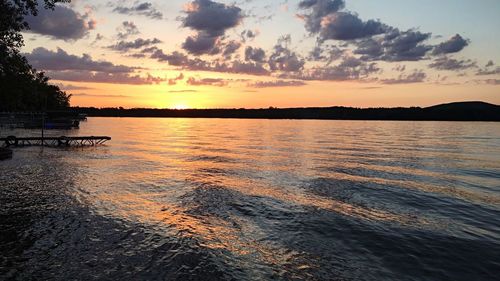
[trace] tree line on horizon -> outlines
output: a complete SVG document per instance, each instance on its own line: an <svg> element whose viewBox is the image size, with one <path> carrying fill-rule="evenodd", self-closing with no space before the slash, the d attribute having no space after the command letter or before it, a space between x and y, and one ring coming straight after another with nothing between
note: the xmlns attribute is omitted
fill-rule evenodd
<svg viewBox="0 0 500 281"><path fill-rule="evenodd" d="M37 16L39 3L44 3L44 9L53 9L55 4L61 2L70 2L70 0L44 0L43 2L35 0L0 0L0 111L28 111L53 110L69 108L71 95L67 94L56 85L49 84L49 79L43 72L39 72L31 66L26 58L22 55L20 50L24 45L24 40L21 32L30 28L25 19L26 16L30 15Z"/></svg>
<svg viewBox="0 0 500 281"><path fill-rule="evenodd" d="M154 117L193 118L236 118L259 119L314 119L337 120L424 120L447 121L500 121L500 106L481 102L462 102L458 103L445 104L424 108L420 107L376 108L330 107L300 108L277 108L273 107L260 109L246 109L242 108L228 109L162 109L138 108L126 109L122 107L110 108L82 107L71 107L70 112L77 114L84 113L91 117Z"/></svg>

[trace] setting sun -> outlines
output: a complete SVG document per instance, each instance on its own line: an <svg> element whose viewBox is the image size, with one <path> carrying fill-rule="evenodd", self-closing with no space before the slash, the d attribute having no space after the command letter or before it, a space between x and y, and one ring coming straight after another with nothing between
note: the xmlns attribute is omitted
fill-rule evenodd
<svg viewBox="0 0 500 281"><path fill-rule="evenodd" d="M500 280L500 0L105 0L0 0L0 280L201 280L252 280L435 281Z"/></svg>

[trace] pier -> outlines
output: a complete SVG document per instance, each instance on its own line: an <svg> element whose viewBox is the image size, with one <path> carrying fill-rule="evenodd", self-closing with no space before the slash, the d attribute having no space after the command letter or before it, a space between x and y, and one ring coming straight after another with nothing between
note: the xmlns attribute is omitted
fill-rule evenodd
<svg viewBox="0 0 500 281"><path fill-rule="evenodd" d="M57 147L75 147L94 146L101 145L110 140L111 140L111 137L103 136L90 136L68 137L64 136L56 137L21 137L9 136L5 138L0 138L0 146L7 147L21 147L34 146Z"/></svg>

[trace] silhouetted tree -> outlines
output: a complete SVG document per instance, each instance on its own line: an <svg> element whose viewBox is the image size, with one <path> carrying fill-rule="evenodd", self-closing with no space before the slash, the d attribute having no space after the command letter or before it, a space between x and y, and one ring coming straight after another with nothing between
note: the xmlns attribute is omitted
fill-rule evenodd
<svg viewBox="0 0 500 281"><path fill-rule="evenodd" d="M24 44L23 38L21 32L29 28L28 24L24 18L29 15L37 16L38 6L39 3L43 3L45 9L53 9L55 4L59 2L71 2L68 0L46 0L42 1L34 0L0 0L0 110L40 110L42 105L47 107L47 109L57 109L64 108L69 106L70 95L68 95L56 86L48 84L48 79L43 72L37 72L20 53L20 49Z"/></svg>

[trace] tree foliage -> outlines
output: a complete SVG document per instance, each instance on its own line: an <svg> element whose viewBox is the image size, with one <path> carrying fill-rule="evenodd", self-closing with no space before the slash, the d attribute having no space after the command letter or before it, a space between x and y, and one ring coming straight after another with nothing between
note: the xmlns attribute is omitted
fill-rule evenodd
<svg viewBox="0 0 500 281"><path fill-rule="evenodd" d="M4 111L33 110L41 110L42 108L53 109L57 109L68 107L70 96L63 92L57 86L48 84L48 79L43 72L39 72L34 69L20 52L20 48L24 45L23 37L21 32L29 28L28 24L24 18L29 15L37 16L39 3L46 9L53 9L55 4L59 2L69 2L69 0L0 0L0 110Z"/></svg>

